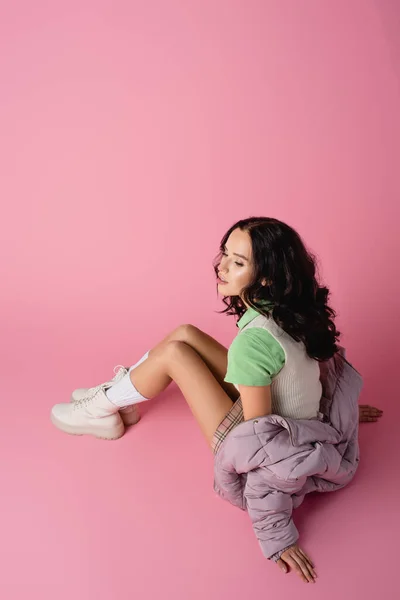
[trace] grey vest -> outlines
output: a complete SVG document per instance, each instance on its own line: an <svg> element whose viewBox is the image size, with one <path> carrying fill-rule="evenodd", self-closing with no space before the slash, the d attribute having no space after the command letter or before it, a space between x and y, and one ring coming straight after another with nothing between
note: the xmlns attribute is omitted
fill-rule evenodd
<svg viewBox="0 0 400 600"><path fill-rule="evenodd" d="M285 354L285 364L279 373L273 377L271 385L272 413L285 417L297 419L309 419L318 417L320 401L322 394L322 386L320 380L320 373L319 362L307 355L305 346L302 341L297 342L278 325L272 317L268 318L260 314L243 327L237 335L252 327L257 327L265 329L272 335L281 346Z"/></svg>

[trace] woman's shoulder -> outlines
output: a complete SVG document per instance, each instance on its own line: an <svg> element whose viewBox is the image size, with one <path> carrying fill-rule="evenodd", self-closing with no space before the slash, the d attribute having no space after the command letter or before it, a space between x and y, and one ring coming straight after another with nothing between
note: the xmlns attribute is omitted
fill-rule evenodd
<svg viewBox="0 0 400 600"><path fill-rule="evenodd" d="M232 343L229 349L229 354L244 354L252 356L258 360L263 359L267 360L272 357L276 360L278 364L285 364L285 353L281 345L271 333L266 329L262 327L255 327L247 328L237 334Z"/></svg>

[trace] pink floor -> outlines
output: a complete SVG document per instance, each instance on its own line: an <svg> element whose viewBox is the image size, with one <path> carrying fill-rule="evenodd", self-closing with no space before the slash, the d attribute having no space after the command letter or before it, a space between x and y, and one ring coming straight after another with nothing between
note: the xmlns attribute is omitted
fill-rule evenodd
<svg viewBox="0 0 400 600"><path fill-rule="evenodd" d="M196 600L223 600L252 594L257 598L271 597L274 593L299 598L377 598L385 587L385 600L398 598L398 577L394 555L398 546L399 528L399 476L397 448L399 407L379 402L385 413L380 423L362 425L360 431L362 460L357 476L346 489L331 494L309 496L295 514L295 521L300 531L302 545L314 560L319 578L315 585L302 583L295 573L285 575L272 563L263 558L246 514L219 499L213 491L212 456L183 398L174 384L156 399L142 405L142 420L118 441L108 442L86 437L69 436L55 429L48 418L53 402L66 400L73 388L100 382L108 377L113 364L107 369L96 365L94 360L84 361L80 350L63 349L71 364L59 365L49 346L46 351L39 350L37 363L33 344L30 350L31 359L10 367L2 383L3 405L2 455L3 459L1 505L2 525L0 597L5 600L29 599L88 600L178 598Z"/></svg>
<svg viewBox="0 0 400 600"><path fill-rule="evenodd" d="M400 3L391 0L56 0L12 0L0 2L0 383L2 396L0 424L0 600L302 600L400 600L400 507L399 276L400 118ZM68 400L73 389L109 379L116 364L134 364L160 337L182 323L194 323L228 346L236 333L235 322L213 312L225 308L216 297L212 263L224 233L235 221L254 215L277 217L295 228L319 259L323 282L329 286L348 356L366 379L361 402L384 409L382 422L360 426L361 464L353 483L339 492L307 498L294 515L303 548L316 563L317 585L303 583L294 572L286 575L262 556L247 515L213 493L213 457L176 385L142 407L142 421L117 442L64 435L53 427L49 417L52 404Z"/></svg>

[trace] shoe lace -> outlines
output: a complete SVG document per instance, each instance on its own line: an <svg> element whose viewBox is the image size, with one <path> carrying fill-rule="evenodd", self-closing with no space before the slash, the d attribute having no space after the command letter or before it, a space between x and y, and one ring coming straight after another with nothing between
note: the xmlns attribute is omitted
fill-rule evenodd
<svg viewBox="0 0 400 600"><path fill-rule="evenodd" d="M79 409L83 407L84 405L85 407L90 403L91 403L101 388L101 386L97 386L97 388L96 392L95 392L90 395L88 395L73 403L73 409L74 411Z"/></svg>
<svg viewBox="0 0 400 600"><path fill-rule="evenodd" d="M100 390L110 387L116 381L119 376L121 369L126 370L126 367L122 365L116 365L113 370L115 375L109 382L104 383L88 389L87 395L74 403L73 410L77 410L83 406L87 406L94 398Z"/></svg>
<svg viewBox="0 0 400 600"><path fill-rule="evenodd" d="M126 367L122 365L116 365L113 370L115 374L114 378L110 381L114 381L117 377L121 369L126 370ZM118 369L118 371L115 370Z"/></svg>

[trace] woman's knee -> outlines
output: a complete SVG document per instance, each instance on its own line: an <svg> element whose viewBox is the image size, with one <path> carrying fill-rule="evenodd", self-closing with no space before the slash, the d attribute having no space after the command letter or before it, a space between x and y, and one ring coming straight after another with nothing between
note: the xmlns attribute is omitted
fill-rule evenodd
<svg viewBox="0 0 400 600"><path fill-rule="evenodd" d="M187 351L190 346L185 341L181 340L174 339L167 342L163 348L161 349L164 360L175 362L179 360L183 353Z"/></svg>
<svg viewBox="0 0 400 600"><path fill-rule="evenodd" d="M198 328L193 325L189 324L182 324L175 329L171 337L171 341L175 340L184 342L189 343L198 330Z"/></svg>
<svg viewBox="0 0 400 600"><path fill-rule="evenodd" d="M171 342L175 341L180 342L184 342L190 345L192 340L194 339L195 333L196 328L189 324L182 324L176 328L170 333L150 351L152 356L154 356L156 352L158 354L165 351L167 345Z"/></svg>

